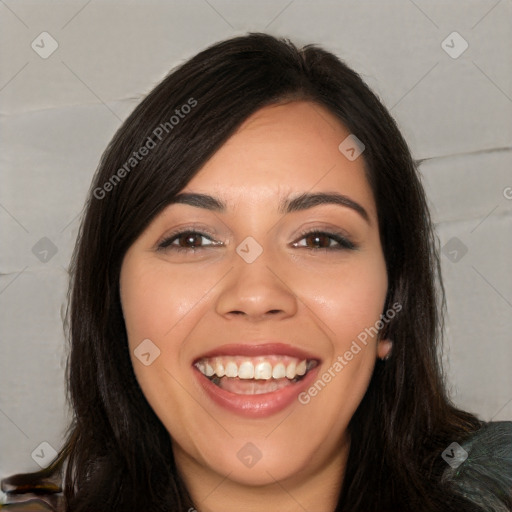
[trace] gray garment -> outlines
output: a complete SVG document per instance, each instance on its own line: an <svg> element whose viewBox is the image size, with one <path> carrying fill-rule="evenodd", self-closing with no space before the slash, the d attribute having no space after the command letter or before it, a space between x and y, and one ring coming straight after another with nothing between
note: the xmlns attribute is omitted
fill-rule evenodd
<svg viewBox="0 0 512 512"><path fill-rule="evenodd" d="M504 504L512 499L512 422L488 422L476 433L460 445L453 443L444 451L442 456L448 465L442 477L442 482L449 482L452 487L467 499L480 506L487 512L510 512L510 508Z"/></svg>

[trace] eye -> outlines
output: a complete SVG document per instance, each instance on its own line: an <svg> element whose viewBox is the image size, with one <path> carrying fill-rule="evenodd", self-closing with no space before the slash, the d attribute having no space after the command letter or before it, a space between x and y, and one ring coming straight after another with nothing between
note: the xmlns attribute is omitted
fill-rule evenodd
<svg viewBox="0 0 512 512"><path fill-rule="evenodd" d="M303 247L309 249L322 249L333 250L356 249L356 245L345 236L340 233L333 233L316 230L316 231L305 232L301 234L301 239L291 245L295 247Z"/></svg>
<svg viewBox="0 0 512 512"><path fill-rule="evenodd" d="M223 243L214 241L210 236L204 233L193 230L187 230L172 234L157 245L159 250L187 251L191 251L193 252L198 249L220 245Z"/></svg>

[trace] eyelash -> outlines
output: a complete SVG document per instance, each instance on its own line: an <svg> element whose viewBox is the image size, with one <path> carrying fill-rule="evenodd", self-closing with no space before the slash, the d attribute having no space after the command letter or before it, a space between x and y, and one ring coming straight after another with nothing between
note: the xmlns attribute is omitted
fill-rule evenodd
<svg viewBox="0 0 512 512"><path fill-rule="evenodd" d="M358 247L343 234L338 232L331 232L314 229L313 230L305 231L300 234L300 238L292 244L295 247L301 247L310 250L324 250L328 251L349 250L354 250ZM163 240L158 245L158 250L170 250L180 252L194 252L199 249L214 247L223 244L220 242L216 242L212 239L212 235L192 229L188 229L173 233ZM327 236L331 241L334 240L339 245L330 247L311 248L297 245L299 241L313 235ZM184 235L196 235L207 238L213 243L203 247L181 247L172 243Z"/></svg>
<svg viewBox="0 0 512 512"><path fill-rule="evenodd" d="M210 247L222 244L221 243L212 241L212 235L192 229L186 229L181 231L173 233L163 240L158 245L158 250L167 250L171 249L172 251L181 252L187 252L191 251L194 252L198 249L206 248L202 247L195 248L191 247L187 248L181 247L177 245L173 245L173 242L179 238L184 235L196 235L207 238L213 243L205 247Z"/></svg>
<svg viewBox="0 0 512 512"><path fill-rule="evenodd" d="M314 230L305 231L300 234L299 241L309 236L316 235L324 235L338 243L339 245L331 247L311 248L304 247L310 250L353 250L357 248L355 244L345 235L339 232L333 232L325 231L317 229L312 229ZM297 242L294 242L293 245L296 246Z"/></svg>

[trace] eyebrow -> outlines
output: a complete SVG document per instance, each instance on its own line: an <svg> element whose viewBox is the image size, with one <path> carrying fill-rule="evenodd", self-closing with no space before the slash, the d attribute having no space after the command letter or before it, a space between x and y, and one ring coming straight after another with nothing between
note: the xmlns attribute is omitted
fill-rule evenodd
<svg viewBox="0 0 512 512"><path fill-rule="evenodd" d="M338 193L304 193L294 198L286 200L279 208L280 213L288 213L308 209L318 205L329 204L334 204L350 208L358 213L362 218L368 222L370 221L369 215L363 206L346 196Z"/></svg>
<svg viewBox="0 0 512 512"><path fill-rule="evenodd" d="M369 223L370 219L368 213L363 206L346 196L338 193L304 193L294 198L285 199L279 206L278 212L282 214L305 210L319 205L330 204L338 205L349 208L356 212L365 220ZM196 207L224 213L226 209L226 204L219 199L206 194L194 193L180 193L171 200L169 204L185 204Z"/></svg>

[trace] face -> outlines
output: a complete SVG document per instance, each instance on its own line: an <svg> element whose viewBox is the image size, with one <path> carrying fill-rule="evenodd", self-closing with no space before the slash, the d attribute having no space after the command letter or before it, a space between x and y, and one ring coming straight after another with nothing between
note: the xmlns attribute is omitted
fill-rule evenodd
<svg viewBox="0 0 512 512"><path fill-rule="evenodd" d="M363 156L351 161L337 148L350 133L324 107L308 102L294 102L264 108L252 115L181 191L179 199L157 216L126 253L121 270L120 291L134 370L145 397L171 435L176 461L191 486L195 485L190 474L209 482L225 478L243 485L263 485L278 481L298 482L330 474L337 480L350 442L346 427L366 392L377 356L384 356L390 346L370 329L381 319L387 288L386 269L379 236L375 203L365 175Z"/></svg>

